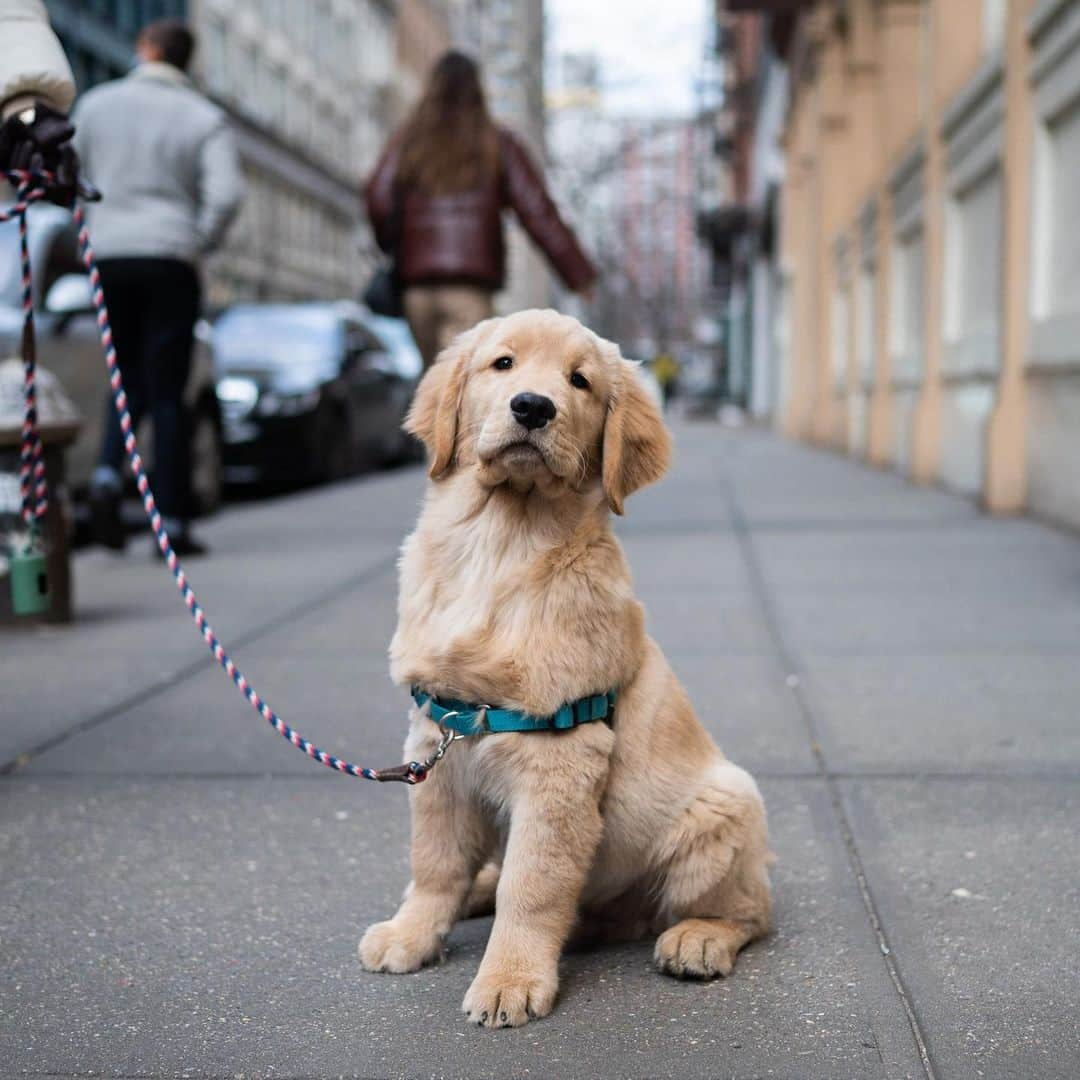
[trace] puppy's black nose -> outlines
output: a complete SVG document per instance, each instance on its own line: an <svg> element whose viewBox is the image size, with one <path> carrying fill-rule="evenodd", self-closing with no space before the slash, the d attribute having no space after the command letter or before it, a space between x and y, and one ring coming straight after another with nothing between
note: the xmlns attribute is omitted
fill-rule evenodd
<svg viewBox="0 0 1080 1080"><path fill-rule="evenodd" d="M510 408L517 422L530 430L542 428L552 419L556 416L556 408L554 402L548 397L530 392L523 392L514 396L510 403Z"/></svg>

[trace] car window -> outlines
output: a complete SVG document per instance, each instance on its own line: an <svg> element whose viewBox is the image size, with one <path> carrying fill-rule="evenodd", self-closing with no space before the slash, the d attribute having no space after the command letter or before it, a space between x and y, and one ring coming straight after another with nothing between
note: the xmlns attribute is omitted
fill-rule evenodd
<svg viewBox="0 0 1080 1080"><path fill-rule="evenodd" d="M268 306L230 309L215 324L212 337L215 351L226 362L234 360L256 360L268 367L287 367L306 362L328 361L339 357L343 342L343 327L338 319L302 308Z"/></svg>
<svg viewBox="0 0 1080 1080"><path fill-rule="evenodd" d="M391 354L397 372L403 379L416 379L422 373L423 363L408 326L405 320L369 315L367 319L370 330L377 335L385 349Z"/></svg>

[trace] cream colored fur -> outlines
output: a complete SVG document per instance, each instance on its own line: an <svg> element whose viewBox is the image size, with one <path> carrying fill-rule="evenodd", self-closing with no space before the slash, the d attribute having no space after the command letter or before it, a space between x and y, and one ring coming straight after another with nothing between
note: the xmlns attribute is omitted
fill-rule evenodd
<svg viewBox="0 0 1080 1080"><path fill-rule="evenodd" d="M624 555L610 527L610 512L622 513L625 496L664 474L670 455L670 436L629 361L575 320L552 312L531 311L484 322L457 339L423 378L405 426L428 445L431 481L418 525L402 546L398 624L390 649L393 679L438 695L548 715L572 699L616 688L619 696L613 724L594 722L563 732L485 734L457 742L425 782L411 790L413 877L397 915L370 928L359 945L361 961L371 971L409 972L439 959L456 919L496 910L486 954L462 1005L471 1020L487 1026L513 1026L550 1012L557 996L559 957L570 935L612 939L656 933L655 962L670 974L706 978L730 973L740 947L767 931L769 910L768 849L765 811L753 778L723 757L703 728L658 646L647 635ZM525 390L551 397L558 415L542 429L527 433L509 412L510 397ZM425 711L413 709L405 753L408 760L429 756L440 736ZM575 371L589 380L587 389L571 385ZM508 371L492 366L501 357L511 358Z"/></svg>

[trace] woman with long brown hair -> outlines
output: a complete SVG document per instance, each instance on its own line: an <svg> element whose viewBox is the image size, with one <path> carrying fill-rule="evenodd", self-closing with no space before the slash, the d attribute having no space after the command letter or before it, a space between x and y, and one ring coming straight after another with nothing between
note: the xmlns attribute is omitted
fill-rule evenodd
<svg viewBox="0 0 1080 1080"><path fill-rule="evenodd" d="M569 227L563 222L526 150L512 133L492 122L475 62L460 52L449 51L436 63L421 98L401 130L389 142L366 188L367 209L380 247L394 256L406 317L427 366L455 335L492 314L492 296L505 282L505 245L502 226L502 210L512 208L535 243L542 249L565 284L576 292L588 290L596 274Z"/></svg>

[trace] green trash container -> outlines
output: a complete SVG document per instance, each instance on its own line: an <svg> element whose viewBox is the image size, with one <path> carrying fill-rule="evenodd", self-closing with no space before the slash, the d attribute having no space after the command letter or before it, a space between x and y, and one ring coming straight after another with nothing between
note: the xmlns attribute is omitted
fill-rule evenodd
<svg viewBox="0 0 1080 1080"><path fill-rule="evenodd" d="M9 362L0 363L0 623L34 624L42 621L64 623L72 620L70 557L71 511L64 483L65 450L77 439L81 425L73 406L58 400L63 395L56 382L45 374L46 393L39 390L39 431L42 438L49 506L40 524L40 543L30 551L26 543L27 529L22 521L19 479L22 415L22 364Z"/></svg>
<svg viewBox="0 0 1080 1080"><path fill-rule="evenodd" d="M51 595L46 552L32 544L8 557L12 609L15 616L43 615L49 611Z"/></svg>

